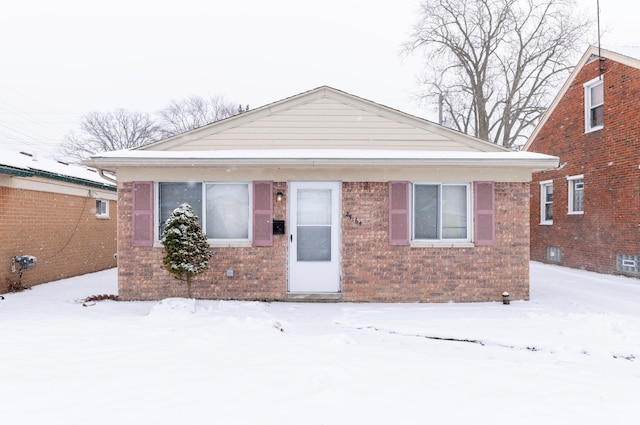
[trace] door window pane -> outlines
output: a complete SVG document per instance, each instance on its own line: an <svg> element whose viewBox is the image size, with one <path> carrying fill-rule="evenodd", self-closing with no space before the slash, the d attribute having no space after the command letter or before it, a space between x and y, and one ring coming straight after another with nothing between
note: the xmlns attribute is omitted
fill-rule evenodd
<svg viewBox="0 0 640 425"><path fill-rule="evenodd" d="M331 226L297 226L297 261L331 261Z"/></svg>
<svg viewBox="0 0 640 425"><path fill-rule="evenodd" d="M331 196L331 190L327 189L301 189L297 191L297 221L298 225L331 225L331 211L332 207Z"/></svg>
<svg viewBox="0 0 640 425"><path fill-rule="evenodd" d="M249 239L249 189L248 184L216 184L206 184L206 234L209 239Z"/></svg>
<svg viewBox="0 0 640 425"><path fill-rule="evenodd" d="M298 261L331 261L332 198L330 189L298 189L297 194L297 257Z"/></svg>

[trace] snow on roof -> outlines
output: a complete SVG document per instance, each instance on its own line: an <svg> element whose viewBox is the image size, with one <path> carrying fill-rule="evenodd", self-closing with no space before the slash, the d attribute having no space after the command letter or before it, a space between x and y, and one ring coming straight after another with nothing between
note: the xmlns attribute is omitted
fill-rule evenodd
<svg viewBox="0 0 640 425"><path fill-rule="evenodd" d="M0 149L0 167L4 167L18 170L31 171L38 171L57 176L87 181L91 182L115 187L116 185L100 176L96 171L83 166L69 164L52 159L39 157L39 156L25 152L18 152Z"/></svg>
<svg viewBox="0 0 640 425"><path fill-rule="evenodd" d="M603 46L603 48L612 52L616 53L635 59L640 60L640 46Z"/></svg>
<svg viewBox="0 0 640 425"><path fill-rule="evenodd" d="M239 149L234 150L182 151L143 151L125 150L105 152L93 155L93 159L103 158L120 159L176 159L180 160L199 159L299 159L447 159L495 159L506 158L537 159L554 158L548 155L529 152L508 151L502 152L453 151L369 149Z"/></svg>
<svg viewBox="0 0 640 425"><path fill-rule="evenodd" d="M286 165L296 165L309 164L330 166L335 165L425 165L432 164L452 166L460 165L469 166L519 166L528 168L545 169L557 167L559 161L557 157L539 153L510 151L494 152L462 151L399 150L357 149L245 149L241 150L178 151L112 151L93 155L87 163L96 167L143 166L162 166L166 167L186 165L199 166L218 164L229 164L254 166L271 164Z"/></svg>

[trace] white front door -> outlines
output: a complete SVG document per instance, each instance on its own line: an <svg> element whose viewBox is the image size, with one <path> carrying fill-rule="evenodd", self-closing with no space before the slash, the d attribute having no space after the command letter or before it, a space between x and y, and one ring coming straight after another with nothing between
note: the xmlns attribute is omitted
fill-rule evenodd
<svg viewBox="0 0 640 425"><path fill-rule="evenodd" d="M290 182L289 190L289 293L340 293L340 277L341 193L341 182Z"/></svg>

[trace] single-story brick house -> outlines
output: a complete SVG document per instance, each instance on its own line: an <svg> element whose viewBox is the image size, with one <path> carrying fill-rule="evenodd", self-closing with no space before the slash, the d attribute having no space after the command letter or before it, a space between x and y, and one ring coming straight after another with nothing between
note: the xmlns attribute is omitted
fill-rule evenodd
<svg viewBox="0 0 640 425"><path fill-rule="evenodd" d="M324 86L135 150L95 154L87 164L117 173L119 199L118 222L119 297L125 300L151 300L186 295L186 285L176 281L162 266L163 248L158 239L164 222L179 203L188 202L197 210L214 255L210 268L192 283L195 298L255 300L339 300L353 302L456 302L500 300L504 291L510 292L512 299L529 299L529 188L532 172L556 167L559 159L549 155L512 151L329 87Z"/></svg>
<svg viewBox="0 0 640 425"><path fill-rule="evenodd" d="M117 187L115 183L100 176L97 171L22 152L15 152L2 149L0 153L0 263L0 293L51 281L115 267L116 234ZM20 263L15 261L16 257L36 257L35 267L20 274Z"/></svg>

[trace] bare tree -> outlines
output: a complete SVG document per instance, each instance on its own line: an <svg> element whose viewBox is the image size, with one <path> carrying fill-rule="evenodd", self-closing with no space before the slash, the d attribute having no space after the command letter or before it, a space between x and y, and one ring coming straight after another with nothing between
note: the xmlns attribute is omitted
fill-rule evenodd
<svg viewBox="0 0 640 425"><path fill-rule="evenodd" d="M158 112L159 124L163 138L165 138L188 131L228 117L236 113L235 105L227 102L221 97L212 97L208 100L198 96L195 96L179 101L174 100L166 107Z"/></svg>
<svg viewBox="0 0 640 425"><path fill-rule="evenodd" d="M421 5L420 19L405 47L405 53L412 54L418 52L424 53L428 69L422 82L427 89L420 95L423 99L434 94L439 96L444 119L453 128L506 147L517 147L540 118L554 94L570 72L576 57L583 48L590 21L576 14L574 0L425 0Z"/></svg>
<svg viewBox="0 0 640 425"><path fill-rule="evenodd" d="M131 112L124 109L117 109L116 111L107 113L91 112L81 118L80 133L73 132L64 139L61 145L62 154L69 160L80 162L95 153L100 152L127 149L137 147L157 140L160 135L158 127L147 113Z"/></svg>

